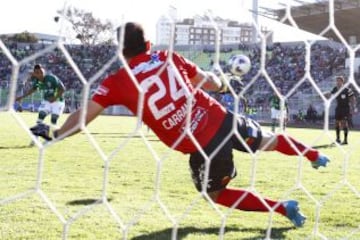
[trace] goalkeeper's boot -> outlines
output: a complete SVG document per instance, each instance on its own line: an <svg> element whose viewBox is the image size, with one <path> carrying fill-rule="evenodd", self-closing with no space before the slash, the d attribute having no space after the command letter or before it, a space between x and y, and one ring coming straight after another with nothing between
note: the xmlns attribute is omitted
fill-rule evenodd
<svg viewBox="0 0 360 240"><path fill-rule="evenodd" d="M286 211L286 217L293 223L295 227L301 227L304 225L306 218L300 211L299 207L298 206L298 202L294 200L291 200L283 202L283 206L285 207Z"/></svg>
<svg viewBox="0 0 360 240"><path fill-rule="evenodd" d="M311 164L313 168L318 169L320 167L326 167L327 163L330 162L329 158L327 156L320 154L319 155L316 161L312 161Z"/></svg>

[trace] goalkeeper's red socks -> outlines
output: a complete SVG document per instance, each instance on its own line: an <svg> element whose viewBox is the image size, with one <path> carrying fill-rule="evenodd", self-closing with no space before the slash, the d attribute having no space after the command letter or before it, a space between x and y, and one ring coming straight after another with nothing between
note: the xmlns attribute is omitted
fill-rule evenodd
<svg viewBox="0 0 360 240"><path fill-rule="evenodd" d="M263 199L268 205L268 207L260 200L261 198L250 192L245 190L237 189L233 189L227 188L222 190L217 198L216 203L228 207L232 207L238 200L242 199L234 208L245 211L270 212L269 209L277 205L274 211L283 215L286 216L286 210L283 204L280 204L276 201L270 200L265 198Z"/></svg>
<svg viewBox="0 0 360 240"><path fill-rule="evenodd" d="M300 142L290 137L288 137L288 141L282 134L278 134L280 135L277 135L277 144L274 150L275 150L284 154L289 155L298 155L298 152L304 153L304 156L311 161L315 161L317 160L319 156L319 152L315 149L306 146ZM295 150L291 144L290 146L290 141L293 144L296 149ZM296 148L298 151L297 153Z"/></svg>

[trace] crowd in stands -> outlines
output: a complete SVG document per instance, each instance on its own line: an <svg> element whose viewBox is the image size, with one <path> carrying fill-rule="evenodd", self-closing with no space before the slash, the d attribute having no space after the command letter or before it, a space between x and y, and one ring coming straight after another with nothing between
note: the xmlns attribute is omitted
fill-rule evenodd
<svg viewBox="0 0 360 240"><path fill-rule="evenodd" d="M249 86L244 96L247 100L247 106L249 110L256 109L255 112L270 112L269 99L267 96L272 95L274 91L269 82L271 81L280 92L281 94L286 95L296 86L296 92L311 93L314 88L309 80L313 81L317 85L325 81L329 81L328 87L334 84L333 76L345 73L345 63L348 53L344 45L328 41L313 43L308 51L304 43L276 43L266 48L265 59L265 67L266 73L261 71L261 50L258 45L249 46L243 45L239 46L240 52L249 56L252 63L252 67L249 73L244 76L242 81L245 85L251 82L255 78L256 82ZM228 101L229 97L216 97L221 100L225 106L233 106ZM307 51L309 52L310 61L308 66L310 71L308 76L305 71L306 65ZM239 86L235 81L230 83L232 83L236 93L240 92L243 86ZM226 60L220 58L220 64L226 72ZM209 60L209 70L212 67L213 61ZM321 112L321 109L314 110ZM296 109L295 113L301 109Z"/></svg>
<svg viewBox="0 0 360 240"><path fill-rule="evenodd" d="M36 53L39 54L38 57L21 65L18 82L20 86L25 84L28 74L34 64L38 63L43 65L47 71L56 75L63 81L67 89L72 89L79 95L83 87L83 81L93 81L92 88L96 88L97 84L106 76L114 71L121 66L121 62L116 56L117 47L109 45L83 46L85 45L64 45L69 57L57 46L38 44L29 44L9 42L5 44L9 51L16 60L20 61ZM311 84L308 80L308 76L305 74L306 62L306 48L305 44L293 43L274 43L266 49L265 67L266 73L261 71L261 49L256 45L241 45L237 52L231 48L231 52L221 53L227 56L233 52L235 53L242 52L250 57L252 64L251 71L243 77L243 82L248 83L256 76L256 83L249 87L244 96L246 97L248 106L252 107L261 111L269 109L267 96L273 92L272 88L269 83L270 80L285 94L290 91L300 80L304 82L298 86L298 90L302 91L306 91L311 88ZM313 43L310 47L310 76L315 83L319 83L330 78L338 72L345 70L345 60L348 55L346 48L342 45L329 42L323 43ZM0 51L0 88L8 88L12 72L12 65L9 59L3 51ZM227 96L223 97L215 96L219 99L227 106L234 106L228 102L233 102L233 98ZM234 81L233 84L236 93L239 93L243 87ZM222 67L226 68L226 59L221 58L220 61ZM96 74L102 69L105 64L108 64L108 68L100 74ZM207 58L209 68L213 63L213 57ZM207 51L205 54L214 54ZM91 79L95 75L97 79ZM239 107L244 108L240 103ZM70 64L73 60L74 65Z"/></svg>
<svg viewBox="0 0 360 240"><path fill-rule="evenodd" d="M56 74L64 83L67 89L73 89L79 92L83 87L82 79L85 81L89 81L105 64L109 63L109 68L108 68L94 80L94 87L98 84L100 80L120 67L120 62L118 58L116 58L116 46L106 45L87 46L81 45L65 45L66 52L70 55L70 57L66 57L63 51L56 47L55 48L49 45L38 44L10 43L7 47L14 58L19 61L36 53L43 51L45 52L43 54L21 66L19 74L19 82L21 83L26 82L29 73L35 63L40 64L45 68L48 73ZM0 60L1 86L7 87L9 83L12 71L12 67L11 63L4 53L0 52ZM77 67L80 71L80 74L75 70ZM73 65L69 64L72 60L75 64Z"/></svg>
<svg viewBox="0 0 360 240"><path fill-rule="evenodd" d="M293 44L283 45L279 43L276 43L267 49L265 64L267 76L262 73L257 79L253 91L262 92L264 96L273 92L268 81L271 80L274 84L284 95L290 91L301 79L304 83L299 86L298 90L305 91L312 88L307 76L305 76L306 62L306 49L304 44ZM335 47L332 47L326 44L321 45L316 43L311 45L310 54L310 75L313 81L317 84L335 75L339 71L343 70L345 67L345 61L347 54L344 47L339 46ZM249 74L244 77L244 81L250 81L255 75L259 73L261 64L261 53L259 48L256 47L250 50L249 55L253 66ZM256 98L257 103L266 103L267 98Z"/></svg>

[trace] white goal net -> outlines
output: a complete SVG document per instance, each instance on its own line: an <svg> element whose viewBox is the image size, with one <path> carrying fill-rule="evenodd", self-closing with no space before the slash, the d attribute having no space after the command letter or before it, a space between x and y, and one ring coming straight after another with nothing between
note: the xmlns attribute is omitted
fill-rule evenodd
<svg viewBox="0 0 360 240"><path fill-rule="evenodd" d="M327 168L313 170L300 150L297 156L286 156L279 153L258 151L248 154L234 151L234 161L239 175L228 186L249 190L263 199L268 197L280 201L295 199L300 202L301 211L308 217L303 228L294 228L292 224L269 207L269 213L246 212L218 206L203 192L196 192L188 168L188 156L166 147L142 121L143 94L139 94L139 110L134 114L122 106L111 107L86 127L83 111L80 123L81 133L63 140L46 142L33 136L29 129L35 124L43 96L41 92L36 92L19 102L15 98L32 88L27 80L35 64L39 64L63 81L66 87L64 95L65 111L59 118L58 126L62 124L72 112L87 105L89 99L102 80L121 67L129 69L122 54L121 35L119 44L86 45L66 42L64 38L49 42L26 43L0 35L0 239L133 239L137 240L164 239L360 239L360 135L360 114L354 111L349 129L347 145L335 142L335 109L338 93L326 99L325 94L335 86L335 77L340 75L345 77L345 86L352 89L356 98L360 92L360 46L343 36L348 29L338 29L337 14L352 14L352 8L359 9L359 1L323 1L271 1L279 9L270 13L282 13L277 22L290 25L294 33L301 29L299 14L306 12L305 18L314 15L328 15L326 24L316 33L317 37L327 37L330 32L333 39L319 39L279 42L273 41L277 32L263 27L270 15L262 12L271 4L265 1L248 7L246 1L237 1L234 7L243 8L238 12L251 15L245 21L218 15L217 9L193 13L191 9L182 13L183 19L176 15L177 1L163 14L146 10L160 19L157 25L160 44L153 44L153 50L162 49L179 53L209 72L214 66L224 68L229 58L237 54L247 55L251 60L251 71L238 82L229 82L230 91L225 94L209 93L228 109L257 120L265 131L271 131L270 95L280 96L281 120L274 125L273 131L294 137L328 155L331 160ZM133 20L119 14L118 25ZM67 23L63 23L61 35L70 34ZM192 131L188 123L179 141ZM206 170L208 170L212 156L206 156ZM350 22L348 28L356 28L356 22ZM111 3L108 8L122 8L115 4ZM42 11L41 6L34 6L34 10ZM193 96L187 96L190 107ZM286 104L288 120L284 120ZM50 115L43 121L50 124ZM224 8L233 8L224 2ZM31 141L35 142L35 146L28 146ZM140 8L135 1L133 8ZM168 58L169 65L175 64ZM196 146L201 147L193 137ZM204 179L209 176L205 170ZM192 117L188 111L186 118Z"/></svg>

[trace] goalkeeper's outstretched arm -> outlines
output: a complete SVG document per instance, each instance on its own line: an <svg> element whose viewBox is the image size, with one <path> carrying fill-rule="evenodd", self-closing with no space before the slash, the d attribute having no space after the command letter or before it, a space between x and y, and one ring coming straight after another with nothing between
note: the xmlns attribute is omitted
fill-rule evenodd
<svg viewBox="0 0 360 240"><path fill-rule="evenodd" d="M201 88L207 91L212 91L216 92L221 91L225 84L217 75L212 72L206 72L199 69L196 75L192 78L190 80L193 86L194 84L195 88L198 84L201 84Z"/></svg>
<svg viewBox="0 0 360 240"><path fill-rule="evenodd" d="M61 138L61 139L75 134L81 131L81 126L80 122L81 118L81 114L83 110L86 110L85 117L85 125L86 125L96 118L104 109L101 105L91 100L89 100L88 104L86 109L79 109L71 114L64 123L59 129L54 131L53 136L56 138Z"/></svg>

